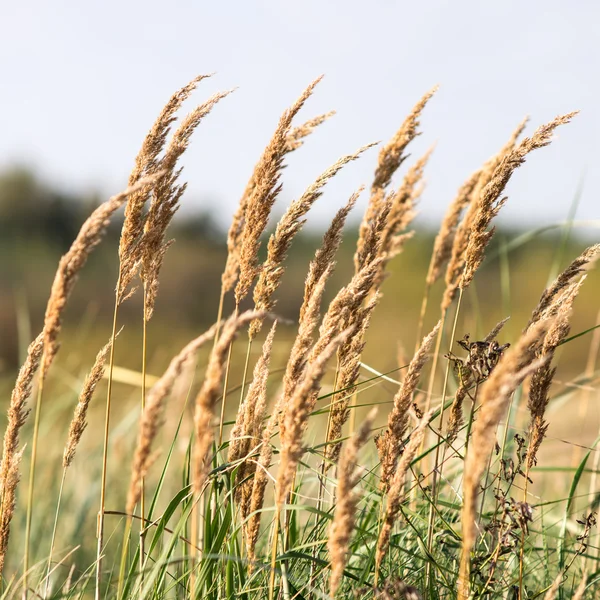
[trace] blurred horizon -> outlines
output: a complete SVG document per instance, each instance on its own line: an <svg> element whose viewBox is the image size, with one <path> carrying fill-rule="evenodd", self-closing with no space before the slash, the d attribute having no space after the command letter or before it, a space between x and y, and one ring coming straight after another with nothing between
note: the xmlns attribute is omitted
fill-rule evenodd
<svg viewBox="0 0 600 600"><path fill-rule="evenodd" d="M184 112L219 90L238 88L202 122L183 161L190 186L181 212L207 211L222 227L227 225L253 167L283 111L317 75L326 75L303 110L298 122L331 110L338 111L289 162L277 212L338 158L371 141L388 141L417 100L436 83L441 87L423 113L422 135L411 148L413 159L436 144L426 175L427 185L418 224L434 226L462 181L500 147L526 114L531 117L526 134L560 113L581 109L581 114L559 131L554 144L532 155L507 188L510 201L500 216L500 223L539 226L566 219L574 197L581 190L576 219L597 219L595 190L600 187L596 142L600 134L600 114L596 108L599 84L590 75L600 57L594 29L600 15L600 4L580 3L567 10L557 1L524 4L513 0L495 6L468 1L459 5L440 0L410 4L383 0L368 7L356 0L321 3L311 0L298 7L261 1L233 4L176 2L168 12L158 1L118 3L114 0L97 5L63 0L53 4L34 0L1 7L5 33L1 40L3 110L0 116L0 169L22 164L38 173L51 186L81 196L96 194L104 198L123 188L141 141L170 94L200 73L218 73L202 83L184 108ZM328 186L327 196L309 214L308 228L322 228L352 191L369 182L378 156L375 148L345 170ZM363 196L358 211L367 203Z"/></svg>

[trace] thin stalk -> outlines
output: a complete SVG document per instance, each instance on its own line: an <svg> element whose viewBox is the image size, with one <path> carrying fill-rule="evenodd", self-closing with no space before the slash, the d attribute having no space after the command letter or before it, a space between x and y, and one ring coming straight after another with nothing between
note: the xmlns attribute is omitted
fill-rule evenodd
<svg viewBox="0 0 600 600"><path fill-rule="evenodd" d="M443 465L439 463L440 455L440 442L436 446L434 466L432 474L432 484L431 503L428 520L427 549L428 554L431 554L432 546L433 542L435 506L437 502L438 488L438 467L439 469L439 478L441 481L442 469ZM450 364L449 360L446 366L442 391L442 397L438 430L441 437L443 429L443 424L445 408L445 397L449 378ZM455 337L457 325L463 294L462 288L459 288L459 294L452 329L450 340L450 348ZM425 578L426 584L426 590L425 597L428 597L429 593L431 570L431 561L427 561Z"/></svg>
<svg viewBox="0 0 600 600"><path fill-rule="evenodd" d="M415 352L418 350L421 342L422 336L423 327L429 299L431 287L427 282L422 300L419 318L417 329L416 341Z"/></svg>
<svg viewBox="0 0 600 600"><path fill-rule="evenodd" d="M132 526L133 517L129 514L127 517L123 538L121 558L119 575L117 600L121 600L125 581L125 576L127 564L127 557L129 546L129 542ZM142 521L142 527L144 527L144 521Z"/></svg>
<svg viewBox="0 0 600 600"><path fill-rule="evenodd" d="M56 537L57 527L59 516L62 497L63 491L67 468L64 466L60 486L55 517L53 527L51 539L50 550L48 561L45 587L44 592L44 598L47 598L53 552Z"/></svg>
<svg viewBox="0 0 600 600"><path fill-rule="evenodd" d="M269 591L268 596L269 600L273 600L274 596L275 576L275 572L277 552L278 544L279 526L281 507L277 504L275 517L274 528L271 551L271 560L270 564L271 566L269 584Z"/></svg>
<svg viewBox="0 0 600 600"><path fill-rule="evenodd" d="M240 406L244 399L244 394L245 390L248 371L252 345L252 339L249 339L248 341L244 368L242 380L240 396Z"/></svg>
<svg viewBox="0 0 600 600"><path fill-rule="evenodd" d="M213 344L213 348L215 347L218 341L220 333L220 328L223 311L224 306L224 302L225 292L221 286L221 290L217 316L217 330L216 328Z"/></svg>
<svg viewBox="0 0 600 600"><path fill-rule="evenodd" d="M141 398L141 418L143 418L146 402L146 376L147 354L147 320L146 316L147 290L146 282L144 282L143 289L143 328L142 351L142 375ZM143 570L145 559L145 554L144 550L145 542L145 533L143 527L140 536L140 576L143 585ZM140 508L142 523L145 521L145 478L142 477L140 483Z"/></svg>
<svg viewBox="0 0 600 600"><path fill-rule="evenodd" d="M45 377L42 374L39 384L36 405L32 445L32 450L29 477L29 485L27 501L26 526L25 537L23 588L23 598L27 598L28 582L29 556L33 502L35 475L35 470L41 413ZM42 364L44 364L44 359L42 356Z"/></svg>
<svg viewBox="0 0 600 600"><path fill-rule="evenodd" d="M119 302L116 294L115 301L113 319L108 375L107 394L105 414L105 419L101 482L100 509L98 514L97 533L96 579L95 584L95 600L100 600L101 573L103 545L104 539L104 527L105 505L108 449L110 425L110 416L115 348L115 344L117 329ZM121 281L121 272L119 275L116 289L119 290Z"/></svg>
<svg viewBox="0 0 600 600"><path fill-rule="evenodd" d="M223 393L221 407L219 427L219 439L218 447L221 446L223 439L223 434L224 422L226 407L227 391L229 379L233 344L233 340L229 347L226 367L223 386ZM234 314L237 317L239 313L239 305L236 303Z"/></svg>

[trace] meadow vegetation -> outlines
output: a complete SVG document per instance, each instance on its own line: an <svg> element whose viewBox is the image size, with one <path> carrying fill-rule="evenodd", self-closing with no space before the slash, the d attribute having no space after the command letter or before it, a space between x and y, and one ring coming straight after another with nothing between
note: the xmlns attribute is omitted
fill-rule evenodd
<svg viewBox="0 0 600 600"><path fill-rule="evenodd" d="M518 124L497 153L467 177L451 202L435 237L411 232L431 151L412 159L408 153L435 88L423 95L386 144L368 144L338 159L287 206L272 232L269 226L287 160L323 126L332 112L306 120L298 118L321 79L313 81L282 115L247 184L227 234L226 249L204 238L211 276L190 283L202 317L181 327L168 257L179 252L168 234L186 188L179 162L204 118L215 118L229 92L215 94L180 119L180 108L205 77L200 75L171 97L144 139L125 190L94 208L60 259L51 284L41 332L30 342L10 397L0 468L0 567L2 597L81 598L354 598L593 598L598 592L600 549L596 527L600 454L590 441L600 329L596 329L597 286L592 269L600 244L579 248L568 239L569 223L558 244L527 234L498 241L493 222L507 201L506 186L532 152L549 145L557 128L566 126L576 113L559 116L525 136L527 121ZM300 234L307 214L335 175L368 152L378 152L377 166L369 187L350 192L313 252L309 238ZM84 281L97 249L108 260L112 283L96 295ZM69 313L70 302L100 297L104 318ZM194 235L184 235L182 264L203 260ZM356 234L347 233L360 194L369 197ZM171 355L173 329L186 338ZM549 266L538 255L543 248L553 248ZM19 331L28 331L22 307ZM158 317L162 309L176 321Z"/></svg>

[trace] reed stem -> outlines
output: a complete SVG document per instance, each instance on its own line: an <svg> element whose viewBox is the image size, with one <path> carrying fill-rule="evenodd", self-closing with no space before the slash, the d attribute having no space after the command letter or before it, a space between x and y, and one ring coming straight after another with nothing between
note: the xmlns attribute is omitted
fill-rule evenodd
<svg viewBox="0 0 600 600"><path fill-rule="evenodd" d="M50 550L48 559L46 579L44 591L44 598L47 598L48 594L48 589L50 578L51 567L52 559L56 536L57 528L64 485L67 469L68 468L64 467L61 479L57 504L51 539Z"/></svg>

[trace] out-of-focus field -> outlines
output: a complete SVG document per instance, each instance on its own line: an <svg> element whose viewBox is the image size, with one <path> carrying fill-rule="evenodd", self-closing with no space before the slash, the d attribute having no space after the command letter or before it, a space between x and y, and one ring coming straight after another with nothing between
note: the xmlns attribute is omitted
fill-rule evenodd
<svg viewBox="0 0 600 600"><path fill-rule="evenodd" d="M91 206L41 188L28 173L16 172L0 177L0 217L4 234L0 238L0 381L3 408L8 404L15 373L30 340L41 328L45 306L58 260L76 233ZM110 335L116 275L119 222L115 222L100 248L92 256L69 303L60 352L48 382L42 431L44 452L41 457L36 513L47 515L33 535L46 539L52 524L55 497L43 491L55 487L68 426L84 376ZM502 318L511 316L501 335L501 343L516 340L549 280L585 247L587 241L559 229L536 236L523 231L499 230L485 264L465 296L456 334L470 333L472 339L480 339ZM226 259L225 232L219 231L205 218L178 219L171 235L177 240L168 253L161 275L157 308L148 330L148 378L160 375L180 348L216 321L221 273ZM556 467L572 468L596 437L600 423L595 367L594 331L569 343L564 356L560 358L549 413L550 428L541 453L540 470L546 462L554 468L552 478L536 477L536 486L566 485L570 479L556 480ZM384 294L369 331L363 359L367 366L397 381L398 367L413 355L425 278L435 233L419 229L402 254L389 266L392 275L383 287ZM115 398L112 439L113 464L123 464L122 471L110 472L107 508L122 508L139 414L139 373L141 362L141 293L124 304L119 320L124 326L116 347ZM103 414L101 385L92 405L88 427L70 476L78 483L64 503L78 510L59 533L58 547L80 534L91 537L83 546L93 548L93 528L82 526L94 515L98 493ZM322 237L313 230L299 235L290 254L275 312L284 319L275 344L271 373L283 368L295 330L293 324L300 306L307 267ZM576 302L572 325L572 335L594 327L599 317L600 275L592 271ZM326 297L326 302L351 276L358 214L349 226ZM190 390L195 390L193 372L176 383L177 389L166 412L165 440L171 440ZM379 381L372 387L367 386L358 396L361 405L391 401L396 388L393 381ZM437 283L429 300L424 332L438 320L442 282ZM192 419L184 419L181 446L175 453L184 455ZM230 393L234 398L243 373L234 369L229 378ZM235 368L244 364L245 342L233 347ZM525 405L514 420L515 433L528 422ZM22 529L23 511L17 511L15 531ZM438 377L442 378L446 360L440 360ZM229 419L233 416L238 401L230 403ZM205 365L207 349L198 358L199 365ZM259 353L264 332L253 348ZM365 367L362 379L373 376ZM357 409L356 419L368 409ZM450 349L442 343L443 354Z"/></svg>

